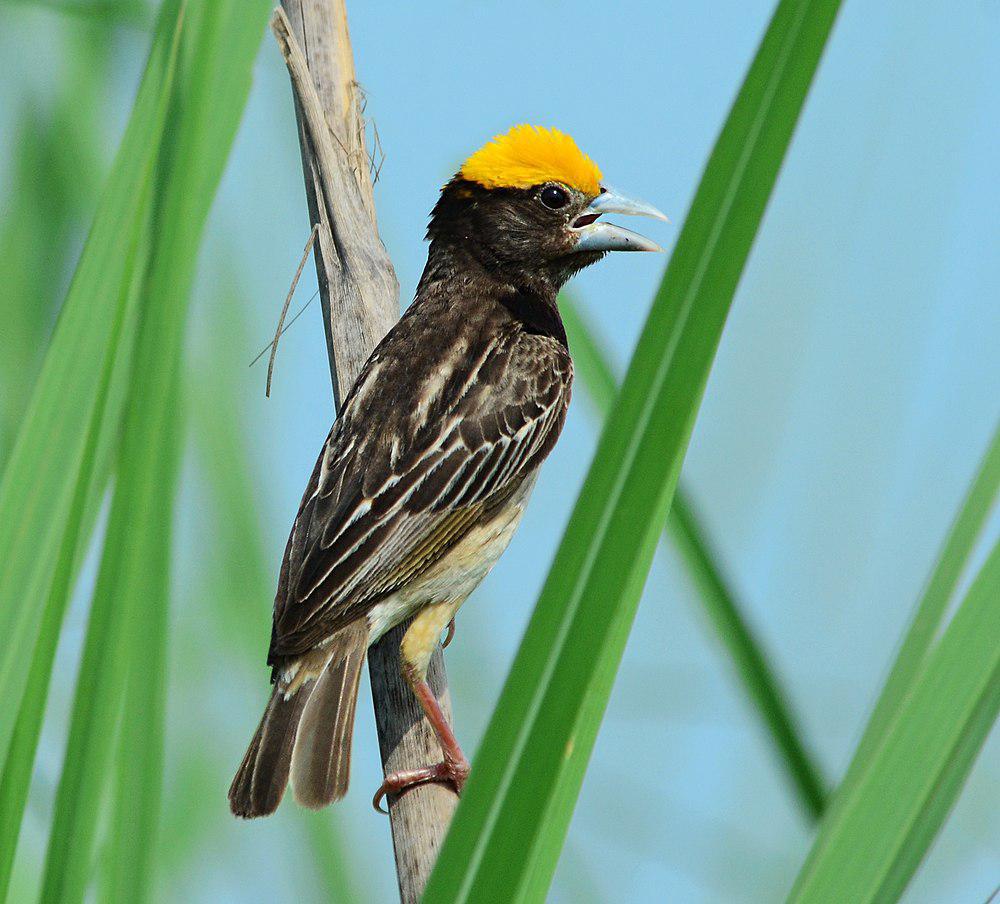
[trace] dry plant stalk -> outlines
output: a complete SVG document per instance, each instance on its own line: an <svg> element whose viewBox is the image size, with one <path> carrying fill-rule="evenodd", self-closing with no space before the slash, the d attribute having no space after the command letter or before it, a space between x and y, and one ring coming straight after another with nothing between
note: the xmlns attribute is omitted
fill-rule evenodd
<svg viewBox="0 0 1000 904"><path fill-rule="evenodd" d="M344 0L283 0L270 23L292 80L311 223L317 225L316 262L336 406L377 343L398 319L398 281L378 234L359 90L356 82ZM389 632L369 652L369 669L383 766L386 772L416 768L441 759L440 747L400 669L399 645L406 625ZM426 783L388 803L401 899L406 904L418 902L458 800L451 787ZM431 661L428 680L450 721L451 708L440 645Z"/></svg>
<svg viewBox="0 0 1000 904"><path fill-rule="evenodd" d="M274 337L269 346L270 352L267 371L265 396L269 398L271 389L275 362L279 341L285 331L285 319L302 272L312 250L318 230L318 223L311 230L301 258L288 291L276 328Z"/></svg>

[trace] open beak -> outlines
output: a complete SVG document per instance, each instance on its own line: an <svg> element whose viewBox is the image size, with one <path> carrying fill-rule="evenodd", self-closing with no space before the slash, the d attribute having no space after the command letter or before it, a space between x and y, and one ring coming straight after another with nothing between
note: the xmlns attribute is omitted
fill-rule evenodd
<svg viewBox="0 0 1000 904"><path fill-rule="evenodd" d="M610 188L602 187L602 191L573 223L570 228L577 236L575 250L590 252L623 251L646 251L659 252L663 250L658 244L635 232L607 222L598 222L598 218L605 213L617 213L650 217L670 222L664 214L646 202L629 198Z"/></svg>

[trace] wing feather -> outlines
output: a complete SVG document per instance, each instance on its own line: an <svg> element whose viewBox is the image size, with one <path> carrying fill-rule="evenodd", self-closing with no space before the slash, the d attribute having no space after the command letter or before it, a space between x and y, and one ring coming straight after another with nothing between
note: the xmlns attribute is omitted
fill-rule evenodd
<svg viewBox="0 0 1000 904"><path fill-rule="evenodd" d="M569 400L572 366L563 345L547 338L503 331L486 337L474 354L450 356L457 371L451 375L435 370L414 373L393 365L392 355L375 353L364 369L320 453L289 539L277 595L270 661L301 653L317 645L439 560L499 498L503 498L540 464L560 432ZM466 336L459 348L471 345Z"/></svg>

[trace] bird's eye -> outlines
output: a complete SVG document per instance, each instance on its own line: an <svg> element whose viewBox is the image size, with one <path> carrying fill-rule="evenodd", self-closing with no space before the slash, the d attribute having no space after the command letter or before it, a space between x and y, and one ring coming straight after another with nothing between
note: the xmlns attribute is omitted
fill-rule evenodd
<svg viewBox="0 0 1000 904"><path fill-rule="evenodd" d="M569 195L565 190L557 186L550 185L543 188L540 197L541 202L547 207L554 210L564 207L569 201Z"/></svg>

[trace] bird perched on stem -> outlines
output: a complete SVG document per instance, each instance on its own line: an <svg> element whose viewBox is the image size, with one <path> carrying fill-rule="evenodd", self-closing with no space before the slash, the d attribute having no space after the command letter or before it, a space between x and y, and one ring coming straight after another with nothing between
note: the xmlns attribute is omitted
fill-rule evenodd
<svg viewBox="0 0 1000 904"><path fill-rule="evenodd" d="M401 667L441 744L443 761L416 770L387 775L374 800L427 781L449 782L460 793L470 767L425 678L432 650L464 601L499 559L518 525L542 463L560 435L569 402L573 368L556 298L567 279L611 251L659 251L655 242L598 218L609 212L666 218L650 205L624 197L603 185L600 171L569 136L556 130L520 125L494 139L470 157L443 190L430 218L428 259L413 304L373 352L347 396L315 465L287 544L276 594L269 655L274 690L228 794L233 813L244 818L266 815L276 810L290 777L298 803L319 808L345 795L348 783L351 739L360 674L366 649L394 626L413 618L401 644Z"/></svg>

